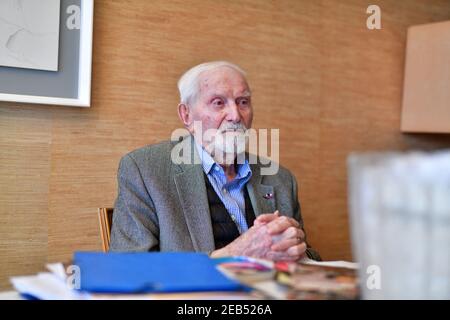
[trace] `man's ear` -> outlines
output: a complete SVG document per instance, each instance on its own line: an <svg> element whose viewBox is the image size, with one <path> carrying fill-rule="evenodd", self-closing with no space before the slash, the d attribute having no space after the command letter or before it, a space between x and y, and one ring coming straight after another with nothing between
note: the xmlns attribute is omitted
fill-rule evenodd
<svg viewBox="0 0 450 320"><path fill-rule="evenodd" d="M178 106L178 114L180 119L183 123L185 127L189 129L191 126L192 122L190 110L188 105L181 103Z"/></svg>

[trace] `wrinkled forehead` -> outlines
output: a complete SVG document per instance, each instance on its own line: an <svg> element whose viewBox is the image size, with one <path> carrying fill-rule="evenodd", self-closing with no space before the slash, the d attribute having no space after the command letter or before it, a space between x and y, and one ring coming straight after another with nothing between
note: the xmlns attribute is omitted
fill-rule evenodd
<svg viewBox="0 0 450 320"><path fill-rule="evenodd" d="M203 94L213 92L220 92L227 93L235 95L250 95L250 89L244 76L239 72L230 67L224 66L211 70L203 72L199 77L199 88L200 94Z"/></svg>

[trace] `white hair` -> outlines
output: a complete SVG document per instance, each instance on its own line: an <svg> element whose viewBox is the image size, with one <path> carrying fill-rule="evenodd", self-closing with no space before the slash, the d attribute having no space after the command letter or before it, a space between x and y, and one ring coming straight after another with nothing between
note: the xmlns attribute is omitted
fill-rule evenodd
<svg viewBox="0 0 450 320"><path fill-rule="evenodd" d="M184 73L180 78L178 82L178 87L180 95L180 103L187 105L194 102L199 91L199 77L203 72L212 70L221 67L228 67L233 69L240 73L246 79L246 73L238 66L232 63L225 61L213 61L200 64L193 67Z"/></svg>

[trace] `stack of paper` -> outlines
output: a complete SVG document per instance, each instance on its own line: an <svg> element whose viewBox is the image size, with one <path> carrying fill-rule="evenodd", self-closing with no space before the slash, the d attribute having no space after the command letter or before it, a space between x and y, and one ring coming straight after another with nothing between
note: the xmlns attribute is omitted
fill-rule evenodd
<svg viewBox="0 0 450 320"><path fill-rule="evenodd" d="M59 263L54 264L48 264L47 269L51 272L44 272L36 275L16 277L11 278L12 284L16 291L22 295L26 299L57 300L82 300L92 298L89 294L75 290L70 286L63 264Z"/></svg>
<svg viewBox="0 0 450 320"><path fill-rule="evenodd" d="M450 152L446 152L423 153L353 154L348 161L350 176L349 183L352 238L354 247L354 254L361 264L360 275L364 299L450 299Z"/></svg>

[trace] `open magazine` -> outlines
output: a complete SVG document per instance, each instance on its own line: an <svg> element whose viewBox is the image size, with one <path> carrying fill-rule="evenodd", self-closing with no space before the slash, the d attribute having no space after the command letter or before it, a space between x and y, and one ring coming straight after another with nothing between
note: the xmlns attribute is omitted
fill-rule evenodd
<svg viewBox="0 0 450 320"><path fill-rule="evenodd" d="M338 261L317 262L309 259L304 259L300 263L290 262L275 262L245 257L231 257L218 259L218 268L226 275L254 289L253 294L261 298L278 299L359 299L359 286L357 274L358 265L352 262Z"/></svg>

